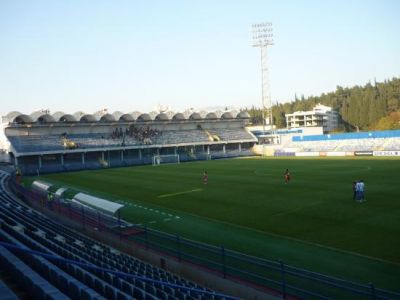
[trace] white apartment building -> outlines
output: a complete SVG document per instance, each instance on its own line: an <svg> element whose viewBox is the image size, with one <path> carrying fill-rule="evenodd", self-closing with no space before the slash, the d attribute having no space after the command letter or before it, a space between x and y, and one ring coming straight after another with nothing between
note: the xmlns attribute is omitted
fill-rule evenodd
<svg viewBox="0 0 400 300"><path fill-rule="evenodd" d="M339 126L339 112L332 110L332 108L321 104L317 104L312 111L298 111L291 114L285 114L287 127L289 129L303 127L322 127L324 133L331 131Z"/></svg>

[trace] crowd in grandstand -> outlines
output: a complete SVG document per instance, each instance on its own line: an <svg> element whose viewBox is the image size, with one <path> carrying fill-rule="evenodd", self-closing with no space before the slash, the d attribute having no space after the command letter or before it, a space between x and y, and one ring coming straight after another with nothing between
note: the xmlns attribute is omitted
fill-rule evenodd
<svg viewBox="0 0 400 300"><path fill-rule="evenodd" d="M161 131L157 129L150 128L149 126L145 127L138 127L132 126L128 129L128 136L133 137L143 143L148 144L149 141L151 144L151 139L160 135L161 135ZM148 141L147 143L145 142Z"/></svg>
<svg viewBox="0 0 400 300"><path fill-rule="evenodd" d="M117 128L112 132L111 137L113 139L117 139L129 137L133 138L140 142L144 144L152 144L152 138L156 137L160 135L161 135L161 131L157 129L154 129L148 126L147 127L143 127L130 126L130 127L125 129L125 133L122 128Z"/></svg>

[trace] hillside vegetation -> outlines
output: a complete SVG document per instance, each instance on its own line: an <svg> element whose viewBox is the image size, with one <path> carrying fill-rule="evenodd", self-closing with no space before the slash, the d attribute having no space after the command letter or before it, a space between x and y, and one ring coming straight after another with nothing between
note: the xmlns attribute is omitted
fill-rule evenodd
<svg viewBox="0 0 400 300"><path fill-rule="evenodd" d="M367 83L365 86L354 86L350 88L344 88L338 85L335 92L324 93L319 96L311 96L306 98L302 96L299 98L295 95L295 101L274 105L272 110L273 112L274 123L278 128L282 128L286 127L285 114L297 111L304 111L311 110L318 103L329 106L340 113L343 121L341 127L337 130L344 131L352 131L357 129L364 130L377 130L396 129L400 128L400 78L395 78L382 82ZM254 107L247 110L251 116L252 124L261 124L262 116L262 110Z"/></svg>

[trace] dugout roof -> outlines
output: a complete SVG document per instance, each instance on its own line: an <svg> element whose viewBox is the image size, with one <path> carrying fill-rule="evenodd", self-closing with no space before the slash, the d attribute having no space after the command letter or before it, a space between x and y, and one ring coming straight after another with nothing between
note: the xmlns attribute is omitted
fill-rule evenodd
<svg viewBox="0 0 400 300"><path fill-rule="evenodd" d="M125 206L123 205L97 197L82 193L77 193L72 200L82 204L104 212L113 215L121 208Z"/></svg>

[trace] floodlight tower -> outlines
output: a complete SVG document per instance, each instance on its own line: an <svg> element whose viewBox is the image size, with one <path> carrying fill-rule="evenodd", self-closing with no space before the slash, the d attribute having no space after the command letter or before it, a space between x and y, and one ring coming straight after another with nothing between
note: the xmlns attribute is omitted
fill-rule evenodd
<svg viewBox="0 0 400 300"><path fill-rule="evenodd" d="M260 48L261 56L261 70L262 104L263 131L265 135L265 128L266 122L270 126L271 132L273 129L272 104L270 90L268 71L267 52L267 47L274 44L273 38L272 27L272 22L266 22L262 23L252 24L253 36L253 47L257 47Z"/></svg>

